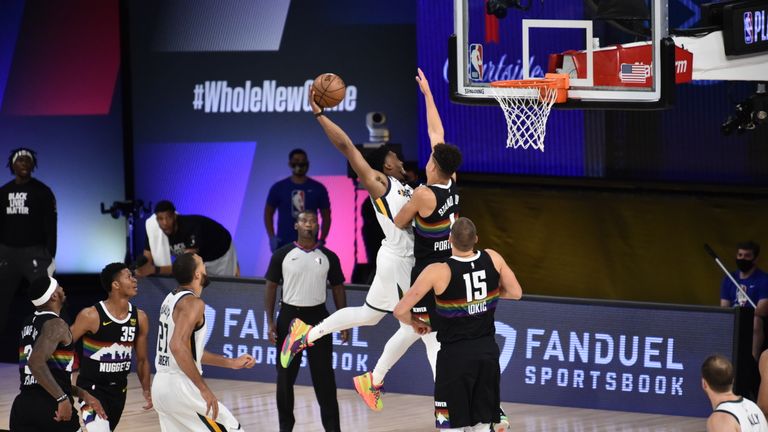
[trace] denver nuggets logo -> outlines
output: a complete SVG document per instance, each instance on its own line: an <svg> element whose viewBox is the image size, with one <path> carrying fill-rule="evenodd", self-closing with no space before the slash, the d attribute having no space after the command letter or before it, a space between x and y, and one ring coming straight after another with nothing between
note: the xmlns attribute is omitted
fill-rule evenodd
<svg viewBox="0 0 768 432"><path fill-rule="evenodd" d="M130 320L130 324L131 326L135 326L136 325L136 321L138 321L134 318L131 318Z"/></svg>

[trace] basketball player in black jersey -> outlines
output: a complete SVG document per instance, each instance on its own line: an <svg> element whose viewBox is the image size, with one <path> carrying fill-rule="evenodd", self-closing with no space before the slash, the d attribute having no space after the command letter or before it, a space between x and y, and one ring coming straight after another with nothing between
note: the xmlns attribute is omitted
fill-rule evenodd
<svg viewBox="0 0 768 432"><path fill-rule="evenodd" d="M108 432L115 429L121 417L126 400L127 380L134 351L136 355L136 368L146 404L142 407L146 410L153 408L150 390L150 366L147 354L148 319L146 313L129 302L137 293L137 281L128 267L121 263L111 263L104 267L100 276L102 288L108 292L108 298L80 312L71 328L73 340L77 342L82 336L82 350L79 354L80 368L77 380L77 385L90 391L101 403L108 416L108 421L96 416L92 407L86 402L82 400L81 411L84 424L89 432Z"/></svg>
<svg viewBox="0 0 768 432"><path fill-rule="evenodd" d="M449 241L452 248L452 255L445 263L435 263L426 267L395 309L394 314L401 322L412 325L416 331L422 331L425 323L413 315L410 310L419 300L434 291L435 315L439 316L440 330L436 333L441 346L438 356L434 395L436 427L440 429L488 431L491 423L499 423L500 390L499 349L495 339L494 313L499 299L520 299L522 290L514 274L505 261L498 253L490 249L475 252L474 247L478 240L475 227L471 220L463 217L456 220L452 228Z"/></svg>
<svg viewBox="0 0 768 432"><path fill-rule="evenodd" d="M10 430L21 432L41 431L50 432L72 432L81 430L77 414L73 411L72 396L76 395L93 406L98 415L104 418L105 414L98 400L79 387L71 385L71 373L74 356L74 342L68 325L59 316L66 298L63 288L52 278L42 276L31 283L29 289L30 298L36 310L24 323L21 333L19 352L20 393L14 400L10 416Z"/></svg>
<svg viewBox="0 0 768 432"><path fill-rule="evenodd" d="M394 218L395 225L401 229L407 229L413 224L415 264L411 271L411 285L420 273L430 263L443 261L451 255L448 240L451 223L458 217L459 207L459 198L455 183L455 173L461 162L461 153L457 147L444 143L444 130L428 82L419 68L417 80L425 101L430 143L432 147L432 153L426 166L427 184L415 189L409 202L404 205ZM402 326L388 341L372 372L372 385L360 394L364 401L379 400L384 378L391 368L415 341L421 338L425 345L429 362L434 376L436 359L439 348L435 335L427 331L421 334L415 333L407 326ZM414 313L425 322L424 328L430 327L430 314L435 302L428 297L414 307Z"/></svg>

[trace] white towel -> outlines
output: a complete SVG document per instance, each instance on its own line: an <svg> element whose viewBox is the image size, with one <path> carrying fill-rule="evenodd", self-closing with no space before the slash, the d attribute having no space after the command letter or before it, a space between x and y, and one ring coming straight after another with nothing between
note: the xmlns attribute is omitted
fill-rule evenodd
<svg viewBox="0 0 768 432"><path fill-rule="evenodd" d="M145 226L154 265L158 267L169 266L172 264L168 237L165 234L161 229L156 219L156 215L154 214L145 221Z"/></svg>

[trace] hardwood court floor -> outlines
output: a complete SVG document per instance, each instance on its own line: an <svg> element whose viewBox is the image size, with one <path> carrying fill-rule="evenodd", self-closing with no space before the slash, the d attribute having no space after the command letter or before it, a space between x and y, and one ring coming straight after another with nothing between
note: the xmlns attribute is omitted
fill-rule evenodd
<svg viewBox="0 0 768 432"><path fill-rule="evenodd" d="M609 432L697 432L705 430L705 419L699 418L657 415L509 403L502 404L510 418L513 431L542 432L546 431ZM402 431L435 431L431 397L399 394L384 394L385 409L378 413L370 411L359 399L353 390L339 389L338 394L342 430L379 432ZM277 411L274 396L275 384L240 381L210 379L206 381L220 401L228 407L243 425L244 430L251 432L278 431ZM116 432L156 432L160 430L157 415L152 411L145 412L141 408L143 400L136 375L131 373L125 411ZM323 431L319 413L312 387L296 386L295 414L297 421L294 431ZM18 391L18 369L15 364L0 364L0 429L7 429L11 405Z"/></svg>

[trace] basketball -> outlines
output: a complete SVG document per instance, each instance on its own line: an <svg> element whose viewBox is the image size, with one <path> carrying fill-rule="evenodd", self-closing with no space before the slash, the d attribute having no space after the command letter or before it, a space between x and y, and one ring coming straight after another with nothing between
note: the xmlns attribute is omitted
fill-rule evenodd
<svg viewBox="0 0 768 432"><path fill-rule="evenodd" d="M337 75L332 73L325 73L318 76L314 81L313 86L315 102L322 108L331 108L337 106L344 99L346 88L344 81Z"/></svg>

